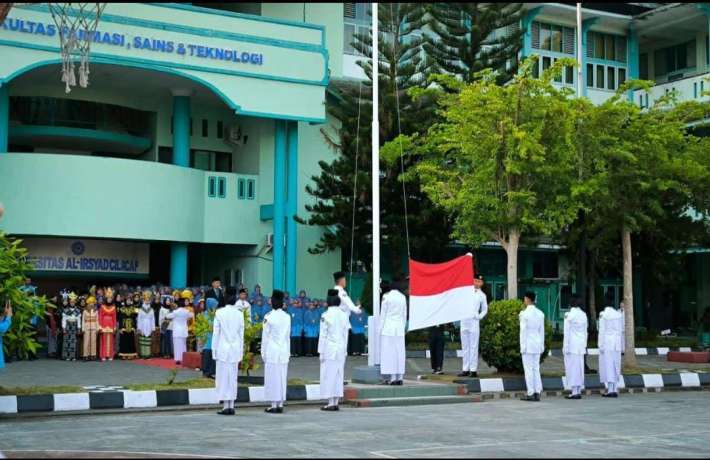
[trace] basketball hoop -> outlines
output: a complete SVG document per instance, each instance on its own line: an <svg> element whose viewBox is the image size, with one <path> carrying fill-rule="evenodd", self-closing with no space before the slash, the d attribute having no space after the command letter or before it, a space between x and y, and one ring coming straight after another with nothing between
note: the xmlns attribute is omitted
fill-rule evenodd
<svg viewBox="0 0 710 460"><path fill-rule="evenodd" d="M60 49L62 64L61 81L65 83L65 90L68 94L77 83L75 71L78 62L78 84L85 89L89 83L89 66L90 46L95 37L97 26L106 3L47 3L48 7L58 31L60 39Z"/></svg>

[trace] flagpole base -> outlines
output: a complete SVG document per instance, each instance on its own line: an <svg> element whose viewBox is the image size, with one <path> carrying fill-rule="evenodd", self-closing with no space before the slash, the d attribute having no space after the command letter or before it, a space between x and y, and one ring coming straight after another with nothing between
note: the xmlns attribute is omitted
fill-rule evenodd
<svg viewBox="0 0 710 460"><path fill-rule="evenodd" d="M382 379L380 372L380 365L376 366L358 366L353 368L352 373L352 383L375 384L380 383Z"/></svg>

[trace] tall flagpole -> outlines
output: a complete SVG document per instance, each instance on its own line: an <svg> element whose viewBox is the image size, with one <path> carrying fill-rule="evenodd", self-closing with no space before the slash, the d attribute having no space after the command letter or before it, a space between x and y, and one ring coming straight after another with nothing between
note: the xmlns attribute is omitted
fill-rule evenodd
<svg viewBox="0 0 710 460"><path fill-rule="evenodd" d="M582 60L582 43L583 39L582 35L582 18L581 3L576 3L577 36L577 62L578 66L577 71L577 96L580 97L582 96L582 91L584 82L582 81L583 77Z"/></svg>
<svg viewBox="0 0 710 460"><path fill-rule="evenodd" d="M379 68L378 11L378 3L373 1L372 6L372 95L373 99L372 112L372 169L371 173L372 189L372 288L373 323L376 327L379 323L380 297L380 229L379 164L379 80ZM377 333L377 327L368 329L368 366L379 365L379 337Z"/></svg>

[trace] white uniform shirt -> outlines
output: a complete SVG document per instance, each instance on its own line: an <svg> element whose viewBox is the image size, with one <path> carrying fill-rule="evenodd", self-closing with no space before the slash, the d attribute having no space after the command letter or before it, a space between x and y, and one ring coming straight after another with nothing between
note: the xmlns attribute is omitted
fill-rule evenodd
<svg viewBox="0 0 710 460"><path fill-rule="evenodd" d="M220 309L216 310L214 322L212 341L212 352L214 360L230 363L237 363L241 361L243 356L244 336L244 320L242 311L235 305L228 305Z"/></svg>
<svg viewBox="0 0 710 460"><path fill-rule="evenodd" d="M188 337L188 320L194 317L194 314L183 307L179 307L167 315L166 318L172 320L172 336L175 338L181 338Z"/></svg>
<svg viewBox="0 0 710 460"><path fill-rule="evenodd" d="M544 313L531 304L519 314L520 328L520 350L521 354L542 354L544 350L544 340L545 336L544 325Z"/></svg>
<svg viewBox="0 0 710 460"><path fill-rule="evenodd" d="M348 314L339 308L335 307L328 307L327 311L321 316L321 321L318 347L318 351L321 360L345 360L347 349L348 333L350 326Z"/></svg>
<svg viewBox="0 0 710 460"><path fill-rule="evenodd" d="M251 324L251 306L249 302L248 301L239 299L235 304L237 308L241 311L247 310L247 322L248 320Z"/></svg>
<svg viewBox="0 0 710 460"><path fill-rule="evenodd" d="M262 341L262 346L261 350L262 358L265 363L276 364L288 364L291 352L290 347L291 316L281 309L276 309L266 314L263 322Z"/></svg>
<svg viewBox="0 0 710 460"><path fill-rule="evenodd" d="M563 354L586 354L588 330L588 322L586 314L579 307L573 307L564 317L564 327L563 350Z"/></svg>
<svg viewBox="0 0 710 460"><path fill-rule="evenodd" d="M159 327L163 328L162 327L162 325L166 320L168 323L167 330L172 330L172 321L170 321L167 317L167 316L170 312L170 311L167 307L161 306L159 313Z"/></svg>
<svg viewBox="0 0 710 460"><path fill-rule="evenodd" d="M488 309L487 298L485 293L480 289L474 287L474 295L472 308L474 315L469 318L461 320L461 331L468 331L475 330L475 324L486 316Z"/></svg>
<svg viewBox="0 0 710 460"><path fill-rule="evenodd" d="M342 311L346 313L349 318L351 312L358 314L362 311L360 308L354 305L353 301L350 298L345 289L338 285L333 288L338 290L338 294L341 300L341 304L340 307Z"/></svg>
<svg viewBox="0 0 710 460"><path fill-rule="evenodd" d="M623 327L623 318L620 312L611 307L606 307L600 314L599 318L598 341L598 346L600 351L623 351L623 340L624 336Z"/></svg>
<svg viewBox="0 0 710 460"><path fill-rule="evenodd" d="M381 325L380 333L384 336L405 336L406 314L407 307L406 298L399 290L391 290L383 296L379 320Z"/></svg>

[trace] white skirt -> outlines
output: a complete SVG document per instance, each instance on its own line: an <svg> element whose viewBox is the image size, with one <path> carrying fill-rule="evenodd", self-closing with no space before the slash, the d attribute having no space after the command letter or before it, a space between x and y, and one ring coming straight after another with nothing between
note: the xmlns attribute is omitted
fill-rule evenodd
<svg viewBox="0 0 710 460"><path fill-rule="evenodd" d="M405 336L385 336L381 336L380 353L381 374L385 375L392 374L404 374L405 372L406 353L405 346Z"/></svg>
<svg viewBox="0 0 710 460"><path fill-rule="evenodd" d="M584 377L585 379L584 370L584 354L564 354L565 376L565 389L570 390L574 387L577 386L584 388Z"/></svg>
<svg viewBox="0 0 710 460"><path fill-rule="evenodd" d="M286 401L288 364L279 364L265 363L264 378L264 397L265 401L276 402Z"/></svg>
<svg viewBox="0 0 710 460"><path fill-rule="evenodd" d="M345 359L339 360L323 360L320 364L320 398L325 399L338 397L343 397L344 391L343 385L344 381L344 371Z"/></svg>
<svg viewBox="0 0 710 460"><path fill-rule="evenodd" d="M605 383L611 382L616 383L618 382L621 371L621 351L609 351L607 352L600 352L599 357L599 372L600 382Z"/></svg>
<svg viewBox="0 0 710 460"><path fill-rule="evenodd" d="M183 358L183 355L186 351L186 343L187 337L176 337L172 336L173 343L174 359L177 363L179 361L181 362Z"/></svg>
<svg viewBox="0 0 710 460"><path fill-rule="evenodd" d="M235 401L237 398L237 385L238 363L220 361L216 361L216 373L215 378L216 390L216 394L219 401Z"/></svg>

